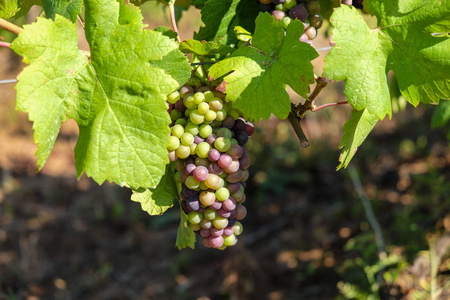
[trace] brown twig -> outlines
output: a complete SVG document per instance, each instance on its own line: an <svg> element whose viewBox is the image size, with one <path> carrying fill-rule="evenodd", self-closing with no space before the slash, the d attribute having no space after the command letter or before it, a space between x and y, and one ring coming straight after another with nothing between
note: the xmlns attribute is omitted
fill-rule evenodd
<svg viewBox="0 0 450 300"><path fill-rule="evenodd" d="M23 31L23 28L20 27L2 18L0 18L0 28L2 28L17 35Z"/></svg>
<svg viewBox="0 0 450 300"><path fill-rule="evenodd" d="M328 83L328 79L321 77L320 77L316 80L317 82L316 87L310 95L308 100L311 102L311 106L313 107L313 103L314 101L320 93L326 86Z"/></svg>
<svg viewBox="0 0 450 300"><path fill-rule="evenodd" d="M311 111L315 112L321 110L325 108L334 106L341 105L350 104L346 101L342 101L342 102L333 103L329 103L325 104L315 107L313 107Z"/></svg>
<svg viewBox="0 0 450 300"><path fill-rule="evenodd" d="M293 110L292 109L288 116L288 119L292 126L296 134L299 139L301 146L304 147L304 148L309 146L309 143L304 133L300 124L300 118L295 114Z"/></svg>
<svg viewBox="0 0 450 300"><path fill-rule="evenodd" d="M82 19L80 15L77 15L77 19L82 27L84 30L85 28L85 23L83 19Z"/></svg>

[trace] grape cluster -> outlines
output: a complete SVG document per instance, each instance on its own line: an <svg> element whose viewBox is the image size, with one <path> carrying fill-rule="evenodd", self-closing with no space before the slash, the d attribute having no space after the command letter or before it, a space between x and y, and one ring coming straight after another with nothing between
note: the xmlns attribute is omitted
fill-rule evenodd
<svg viewBox="0 0 450 300"><path fill-rule="evenodd" d="M169 112L172 120L170 142L168 148L170 161L175 161L177 173L182 184L181 196L181 205L188 218L190 228L199 233L206 247L223 249L236 244L238 235L242 233L243 228L240 222L247 214L246 208L242 204L246 198L244 191L249 174L248 169L250 162L247 152L252 145L252 140L248 138L254 133L254 126L239 116L239 112L233 109L230 102L225 102L223 93L212 91L204 86L195 87L186 84L179 90L169 95L167 99Z"/></svg>
<svg viewBox="0 0 450 300"><path fill-rule="evenodd" d="M300 19L304 24L305 28L304 33L301 37L300 40L304 42L308 42L314 39L317 35L317 30L323 25L323 17L319 14L320 10L320 5L318 1L314 0L259 0L261 11L271 13L276 20L283 22L285 29L292 19Z"/></svg>

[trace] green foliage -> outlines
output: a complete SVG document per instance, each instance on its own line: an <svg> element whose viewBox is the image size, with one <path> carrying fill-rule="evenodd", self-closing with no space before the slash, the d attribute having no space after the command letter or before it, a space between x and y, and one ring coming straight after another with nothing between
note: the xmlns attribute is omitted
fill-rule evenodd
<svg viewBox="0 0 450 300"><path fill-rule="evenodd" d="M37 23L27 26L22 34L13 43L12 48L30 63L19 76L17 99L18 109L29 113L30 120L34 121L35 139L39 146L37 151L39 168L43 167L52 148L62 122L70 118L75 119L80 126L80 134L75 151L77 172L79 176L84 172L100 183L106 180L130 186L134 188L155 186L159 181L168 162L166 146L168 139L170 119L166 111L165 97L190 78L190 70L187 59L179 51L175 42L157 32L142 29L142 17L137 9L122 5L115 1L86 0L86 36L90 46L90 60L78 49L76 27L58 15L53 21L40 18ZM47 47L53 43L64 47Z"/></svg>
<svg viewBox="0 0 450 300"><path fill-rule="evenodd" d="M432 118L432 121L431 126L434 128L440 127L444 127L450 120L450 101L442 101L439 106L437 106Z"/></svg>
<svg viewBox="0 0 450 300"><path fill-rule="evenodd" d="M450 40L447 35L433 35L433 33L444 33L450 31L450 25L447 20L450 13L450 2L434 1L418 1L369 1L370 9L378 19L378 28L371 31L355 9L343 6L335 10L331 18L332 23L335 28L333 32L333 41L336 45L327 56L324 76L334 80L345 80L346 84L344 92L349 102L355 109L360 110L366 109L382 120L387 113L391 117L391 107L386 75L387 71L393 70L396 74L401 92L409 102L416 106L419 102L428 103L438 103L440 98L450 98Z"/></svg>
<svg viewBox="0 0 450 300"><path fill-rule="evenodd" d="M201 27L198 33L193 35L196 40L204 40L208 41L216 39L225 44L233 44L237 43L237 39L234 33L234 27L238 25L243 27L251 32L255 29L254 21L258 13L259 9L256 1L236 0L209 0L204 3L204 7L202 9L202 20L205 26Z"/></svg>
<svg viewBox="0 0 450 300"><path fill-rule="evenodd" d="M131 196L131 200L141 203L142 209L147 212L151 215L162 215L165 211L173 206L174 199L178 199L178 193L177 186L175 180L175 175L173 169L168 165L166 172L159 183L155 188L141 189L137 191L133 191L133 195Z"/></svg>
<svg viewBox="0 0 450 300"><path fill-rule="evenodd" d="M226 55L235 51L235 49L226 45L224 45L216 41L207 42L203 41L202 42L191 39L181 41L180 46L180 50L184 53L192 53L201 56L210 56L218 54L222 55Z"/></svg>
<svg viewBox="0 0 450 300"><path fill-rule="evenodd" d="M196 237L195 233L188 225L188 221L187 216L184 212L180 206L181 218L177 234L176 245L176 247L180 250L184 248L189 247L193 249L195 248Z"/></svg>
<svg viewBox="0 0 450 300"><path fill-rule="evenodd" d="M55 14L58 14L70 19L72 22L76 22L77 16L81 13L83 4L83 0L42 0L42 4L44 8L45 13L48 18L55 19Z"/></svg>
<svg viewBox="0 0 450 300"><path fill-rule="evenodd" d="M212 66L209 70L209 75L213 78L218 78L225 75L223 83L217 88L227 94L226 99L235 102L233 106L241 111L246 119L258 121L262 118L268 119L271 113L282 119L286 119L291 109L289 96L286 90L286 84L303 97L307 97L309 87L314 81L313 65L309 62L318 56L314 49L307 44L298 41L304 28L301 21L295 20L290 23L284 36L284 29L281 22L277 22L269 13L262 13L256 20L256 27L251 46L240 48L229 57Z"/></svg>
<svg viewBox="0 0 450 300"><path fill-rule="evenodd" d="M352 113L352 118L346 122L343 128L344 132L343 136L339 145L339 148L343 148L341 156L339 160L341 162L337 168L339 171L339 169L347 167L349 163L355 154L358 148L363 142L374 127L378 120L376 116L372 114L366 109L358 112L354 111Z"/></svg>
<svg viewBox="0 0 450 300"><path fill-rule="evenodd" d="M0 0L0 18L4 18L7 19L15 17L17 18L20 17L25 16L33 5L42 5L41 0Z"/></svg>

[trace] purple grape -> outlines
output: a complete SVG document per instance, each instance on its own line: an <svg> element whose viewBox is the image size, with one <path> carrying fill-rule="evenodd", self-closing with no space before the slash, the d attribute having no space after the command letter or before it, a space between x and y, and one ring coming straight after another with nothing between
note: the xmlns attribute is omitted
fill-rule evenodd
<svg viewBox="0 0 450 300"><path fill-rule="evenodd" d="M227 211L222 208L218 210L218 215L221 217L225 218L229 218L231 215L230 211Z"/></svg>
<svg viewBox="0 0 450 300"><path fill-rule="evenodd" d="M243 150L241 146L235 144L234 143L226 153L234 159L238 159L242 156L243 152Z"/></svg>
<svg viewBox="0 0 450 300"><path fill-rule="evenodd" d="M247 122L244 130L247 134L248 136L252 136L254 132L255 129L253 124L249 122Z"/></svg>
<svg viewBox="0 0 450 300"><path fill-rule="evenodd" d="M238 144L242 146L246 144L248 140L249 136L248 135L245 131L239 131L235 133L235 138L238 142Z"/></svg>
<svg viewBox="0 0 450 300"><path fill-rule="evenodd" d="M222 207L222 202L217 200L217 198L210 206L210 208L217 211L218 210Z"/></svg>
<svg viewBox="0 0 450 300"><path fill-rule="evenodd" d="M272 14L272 15L275 19L275 20L279 21L283 19L286 15L286 13L282 11L278 10L273 10L271 14Z"/></svg>
<svg viewBox="0 0 450 300"><path fill-rule="evenodd" d="M185 200L181 201L181 206L184 212L187 214L193 210L189 208L187 204L187 201L183 201Z"/></svg>
<svg viewBox="0 0 450 300"><path fill-rule="evenodd" d="M217 162L213 162L209 164L208 169L209 172L216 175L220 175L224 172L223 169L224 168L221 168Z"/></svg>
<svg viewBox="0 0 450 300"><path fill-rule="evenodd" d="M205 141L210 145L213 146L216 139L217 139L217 135L216 134L212 134L208 136Z"/></svg>
<svg viewBox="0 0 450 300"><path fill-rule="evenodd" d="M235 126L234 124L233 129L235 132L240 131L244 131L245 129L245 125L246 125L244 120L240 118L235 121Z"/></svg>
<svg viewBox="0 0 450 300"><path fill-rule="evenodd" d="M229 173L225 178L229 183L237 183L241 181L242 176L242 172L239 168L237 171L233 173Z"/></svg>
<svg viewBox="0 0 450 300"><path fill-rule="evenodd" d="M291 17L293 19L298 19L302 21L303 22L307 19L308 15L307 9L303 3L302 3L295 6L289 10L289 17Z"/></svg>
<svg viewBox="0 0 450 300"><path fill-rule="evenodd" d="M204 142L204 138L201 137L197 135L195 136L194 137L194 143L198 145L199 144L202 142Z"/></svg>
<svg viewBox="0 0 450 300"><path fill-rule="evenodd" d="M225 228L224 229L223 235L225 236L229 236L233 234L234 233L234 229L230 226Z"/></svg>
<svg viewBox="0 0 450 300"><path fill-rule="evenodd" d="M233 160L231 156L225 153L222 153L217 161L219 166L224 169L229 167L231 164Z"/></svg>
<svg viewBox="0 0 450 300"><path fill-rule="evenodd" d="M218 236L222 236L223 232L223 229L218 229L214 227L213 226L210 230L211 236L218 237Z"/></svg>
<svg viewBox="0 0 450 300"><path fill-rule="evenodd" d="M234 173L238 171L239 167L240 167L239 160L232 160L231 164L226 168L224 168L224 171L230 174L230 173Z"/></svg>
<svg viewBox="0 0 450 300"><path fill-rule="evenodd" d="M246 155L244 155L239 159L240 167L240 168L244 170L245 169L246 169L250 166L251 162L250 158Z"/></svg>
<svg viewBox="0 0 450 300"><path fill-rule="evenodd" d="M191 176L193 172L196 168L196 165L192 163L191 163L187 165L185 169L185 171L188 176Z"/></svg>
<svg viewBox="0 0 450 300"><path fill-rule="evenodd" d="M235 199L231 197L222 202L222 209L226 210L227 211L233 211L236 207L236 200L233 200Z"/></svg>
<svg viewBox="0 0 450 300"><path fill-rule="evenodd" d="M230 194L233 194L239 191L241 187L241 184L239 183L228 183L227 188L229 190Z"/></svg>
<svg viewBox="0 0 450 300"><path fill-rule="evenodd" d="M220 157L221 155L220 151L216 150L218 149L213 148L209 151L208 156L209 160L213 162L217 161Z"/></svg>
<svg viewBox="0 0 450 300"><path fill-rule="evenodd" d="M229 129L232 129L235 123L235 119L230 115L226 115L228 116L222 121L222 126Z"/></svg>
<svg viewBox="0 0 450 300"><path fill-rule="evenodd" d="M208 169L204 166L199 166L193 170L193 175L194 179L200 182L206 180L209 174Z"/></svg>
<svg viewBox="0 0 450 300"><path fill-rule="evenodd" d="M206 238L210 236L211 234L210 230L208 229L201 228L199 232L202 237Z"/></svg>
<svg viewBox="0 0 450 300"><path fill-rule="evenodd" d="M221 236L216 237L212 236L211 236L207 239L209 239L209 244L214 248L219 248L223 245L224 241L223 237Z"/></svg>
<svg viewBox="0 0 450 300"><path fill-rule="evenodd" d="M187 206L190 210L194 211L198 211L200 207L200 202L197 195L196 197L190 198L186 201Z"/></svg>
<svg viewBox="0 0 450 300"><path fill-rule="evenodd" d="M174 105L175 109L180 112L182 113L186 111L187 108L186 107L184 104L182 99L178 100Z"/></svg>

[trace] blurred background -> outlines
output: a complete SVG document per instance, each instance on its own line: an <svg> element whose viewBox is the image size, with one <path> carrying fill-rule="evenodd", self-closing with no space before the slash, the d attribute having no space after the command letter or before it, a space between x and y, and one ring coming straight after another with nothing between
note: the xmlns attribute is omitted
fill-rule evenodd
<svg viewBox="0 0 450 300"><path fill-rule="evenodd" d="M193 299L202 300L243 299L450 299L450 151L447 128L431 129L431 117L436 107L422 104L415 109L400 96L393 99L395 113L392 118L381 121L360 148L348 169L336 171L340 151L338 147L344 123L350 118L351 108L344 105L307 114L301 123L310 142L309 148L302 149L289 123L273 118L258 123L251 155L252 161L251 174L246 190L248 215L243 221L244 231L237 245L222 251L204 248L200 240L195 249L176 250L175 243L180 214L177 205L162 216L152 217L140 209L140 204L130 201L130 190L106 183L100 186L85 176L76 179L73 150L78 136L78 126L72 121L65 122L46 166L37 174L32 124L24 113L15 111L15 84L0 84L0 299ZM10 49L0 48L0 80L16 78L25 65ZM153 1L141 6L149 29L164 25L170 27L167 10ZM179 24L181 39L189 39L202 23L199 11L192 7L182 15ZM318 97L316 105L344 101L343 82L329 84ZM331 30L326 22L314 42L317 49L327 47ZM321 74L326 51L320 51L321 56L313 62L316 74ZM26 17L16 21L20 25L33 21L40 10L35 8ZM367 219L365 207L369 199L374 215ZM379 225L378 242L371 224L374 218ZM1 30L0 35L8 42L15 37ZM87 49L80 27L80 48ZM327 8L337 1L320 1ZM303 100L292 95L294 103ZM369 23L374 20L366 16Z"/></svg>

